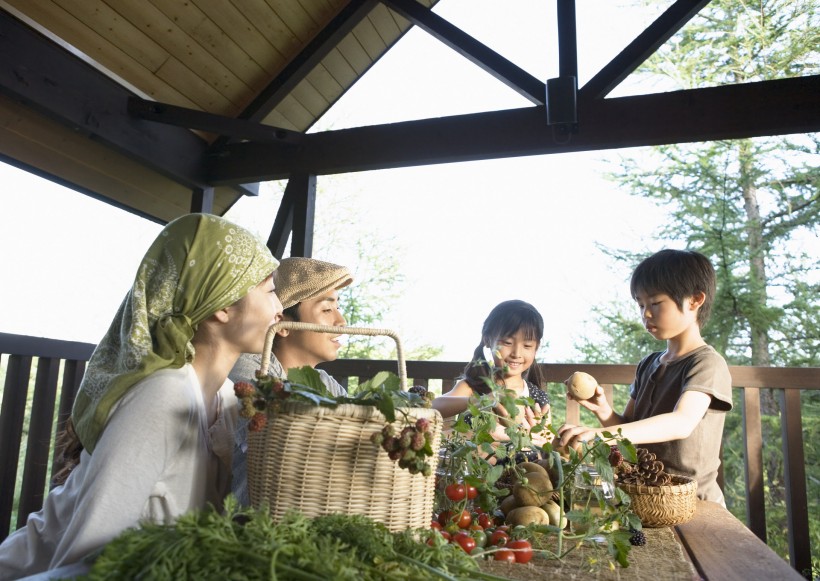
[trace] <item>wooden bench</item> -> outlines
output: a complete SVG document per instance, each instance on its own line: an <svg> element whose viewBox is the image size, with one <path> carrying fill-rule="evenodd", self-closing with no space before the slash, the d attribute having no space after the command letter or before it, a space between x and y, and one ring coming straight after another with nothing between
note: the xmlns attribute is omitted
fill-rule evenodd
<svg viewBox="0 0 820 581"><path fill-rule="evenodd" d="M717 503L705 501L698 501L694 518L687 523L674 527L682 545L699 574L704 580L729 581L773 580L784 581L805 581L805 579L783 559L773 551L727 510Z"/></svg>

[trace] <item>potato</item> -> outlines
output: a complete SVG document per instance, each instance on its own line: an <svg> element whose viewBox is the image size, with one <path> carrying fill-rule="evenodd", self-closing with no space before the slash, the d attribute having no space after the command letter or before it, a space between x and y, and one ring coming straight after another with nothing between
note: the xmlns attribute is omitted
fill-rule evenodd
<svg viewBox="0 0 820 581"><path fill-rule="evenodd" d="M574 397L580 400L586 400L594 396L598 384L596 379L588 373L576 371L564 382L567 387L567 391Z"/></svg>
<svg viewBox="0 0 820 581"><path fill-rule="evenodd" d="M556 526L563 529L567 526L567 522L566 514L561 514L560 506L555 501L549 501L540 507L546 512L549 518L549 524Z"/></svg>
<svg viewBox="0 0 820 581"><path fill-rule="evenodd" d="M523 506L514 509L507 515L505 521L512 526L516 526L520 525L525 526L532 524L550 524L549 516L544 510L537 506Z"/></svg>
<svg viewBox="0 0 820 581"><path fill-rule="evenodd" d="M519 506L518 502L514 496L510 494L503 499L499 504L499 509L506 515Z"/></svg>
<svg viewBox="0 0 820 581"><path fill-rule="evenodd" d="M513 495L521 506L539 506L551 499L552 495L553 487L549 476L540 472L529 472L525 474L526 483L520 482L513 487Z"/></svg>
<svg viewBox="0 0 820 581"><path fill-rule="evenodd" d="M534 472L542 473L546 475L549 473L542 465L532 462L524 462L516 465L525 473Z"/></svg>

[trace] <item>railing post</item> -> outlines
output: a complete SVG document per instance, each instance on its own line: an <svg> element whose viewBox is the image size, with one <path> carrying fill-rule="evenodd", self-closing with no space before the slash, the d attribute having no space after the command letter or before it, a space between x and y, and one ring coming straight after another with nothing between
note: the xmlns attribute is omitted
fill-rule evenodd
<svg viewBox="0 0 820 581"><path fill-rule="evenodd" d="M31 373L32 356L10 355L8 362L0 419L0 474L0 539L0 543L8 536L13 508L18 463L27 398L29 378Z"/></svg>
<svg viewBox="0 0 820 581"><path fill-rule="evenodd" d="M790 562L792 567L807 578L811 580L811 554L809 530L805 464L802 435L802 419L800 405L801 389L782 389L779 394L781 413L781 429L783 444L784 469Z"/></svg>
<svg viewBox="0 0 820 581"><path fill-rule="evenodd" d="M749 527L762 542L767 542L763 465L760 396L760 388L753 388L743 387L742 409L746 495L746 521Z"/></svg>

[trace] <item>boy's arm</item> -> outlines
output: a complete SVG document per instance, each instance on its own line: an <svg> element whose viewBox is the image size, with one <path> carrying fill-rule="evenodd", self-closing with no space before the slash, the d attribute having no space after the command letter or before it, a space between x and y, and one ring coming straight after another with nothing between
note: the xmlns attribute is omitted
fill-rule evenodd
<svg viewBox="0 0 820 581"><path fill-rule="evenodd" d="M567 398L577 400L579 405L595 414L602 426L610 426L629 422L633 416L634 408L634 399L630 398L622 415L615 412L606 398L603 388L597 384L593 396L586 400L581 400L576 398L567 392Z"/></svg>
<svg viewBox="0 0 820 581"><path fill-rule="evenodd" d="M683 439L689 436L708 410L711 400L711 395L696 391L686 391L681 395L673 411L633 422L606 424L604 428L591 428L583 426L564 425L558 431L562 446L569 444L575 445L582 440L589 441L604 431L615 432L620 429L623 436L634 444L646 444ZM625 417L630 408L629 403L624 413ZM629 402L634 405L634 399Z"/></svg>

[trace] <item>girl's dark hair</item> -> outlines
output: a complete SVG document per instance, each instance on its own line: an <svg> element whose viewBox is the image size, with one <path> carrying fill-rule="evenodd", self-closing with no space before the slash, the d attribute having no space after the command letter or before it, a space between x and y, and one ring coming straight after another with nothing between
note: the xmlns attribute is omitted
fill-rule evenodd
<svg viewBox="0 0 820 581"><path fill-rule="evenodd" d="M519 330L523 332L526 339L540 342L543 336L544 324L542 316L531 304L520 300L509 300L498 304L490 313L483 324L481 342L475 349L471 362L466 366L463 376L468 385L479 394L485 394L490 393L491 389L485 382L485 378L489 378L492 373L484 355L484 347L495 348L495 341L500 338L512 336ZM525 374L524 379L535 384L538 388L543 388L544 382L539 365L534 361ZM494 380L503 379L498 375Z"/></svg>
<svg viewBox="0 0 820 581"><path fill-rule="evenodd" d="M55 463L58 468L52 479L51 486L54 487L64 484L72 470L79 464L81 452L84 448L74 428L73 420L69 417L65 424L64 429L58 434L56 443L57 455Z"/></svg>
<svg viewBox="0 0 820 581"><path fill-rule="evenodd" d="M637 294L642 291L649 294L662 293L672 298L680 310L683 310L683 300L701 292L705 294L705 299L697 314L698 325L703 329L709 318L716 290L716 276L714 268L707 257L695 251L685 250L663 249L643 260L635 269L631 277L630 290L633 299L637 299Z"/></svg>

